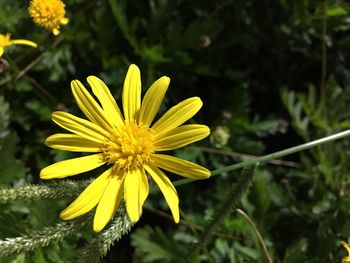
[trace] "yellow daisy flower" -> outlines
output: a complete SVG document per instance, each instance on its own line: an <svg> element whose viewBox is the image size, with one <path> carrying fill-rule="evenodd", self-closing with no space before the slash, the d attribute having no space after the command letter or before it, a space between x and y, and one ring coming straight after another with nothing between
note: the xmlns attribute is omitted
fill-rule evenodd
<svg viewBox="0 0 350 263"><path fill-rule="evenodd" d="M52 120L60 126L74 134L55 134L47 138L46 145L55 149L80 152L91 152L95 154L62 161L51 165L43 169L40 174L41 179L63 178L85 172L106 164L108 169L89 185L59 216L64 220L70 220L88 212L97 206L94 217L93 228L95 232L101 231L114 215L123 195L126 205L127 214L133 222L137 222L142 212L142 207L149 193L148 174L159 187L169 206L175 222L179 222L179 201L177 193L173 185L162 169L190 178L203 179L210 176L210 171L205 168L194 163L161 153L162 152L179 148L207 137L211 131L206 125L192 124L182 125L199 111L202 106L202 101L197 97L186 99L168 110L163 116L153 123L170 81L165 75L153 83L146 93L141 104L141 84L140 71L136 65L131 65L125 78L122 96L123 115L103 80L91 75L87 80L99 102L99 104L78 80L72 81L71 88L78 105L89 121L75 116L66 112L59 111L52 114Z"/></svg>
<svg viewBox="0 0 350 263"><path fill-rule="evenodd" d="M343 257L342 262L343 263L350 263L350 248L349 244L345 243L347 242L341 241L341 243L346 250L347 250L348 256Z"/></svg>
<svg viewBox="0 0 350 263"><path fill-rule="evenodd" d="M15 45L25 45L30 46L36 48L37 46L37 44L31 41L22 39L13 39L11 40L10 34L0 34L0 57L2 56L5 50L5 47Z"/></svg>
<svg viewBox="0 0 350 263"><path fill-rule="evenodd" d="M52 32L54 35L58 35L60 32L60 25L66 25L69 21L69 19L65 17L65 4L60 0L32 0L29 5L28 10L30 15L38 26L43 27L48 30Z"/></svg>

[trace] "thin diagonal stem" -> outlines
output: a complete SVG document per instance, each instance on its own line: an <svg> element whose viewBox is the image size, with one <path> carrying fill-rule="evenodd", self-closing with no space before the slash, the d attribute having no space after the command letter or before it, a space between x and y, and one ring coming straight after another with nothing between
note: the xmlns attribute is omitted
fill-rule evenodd
<svg viewBox="0 0 350 263"><path fill-rule="evenodd" d="M215 237L226 239L232 241L246 241L247 239L243 237L230 235L231 234L221 233L223 232L212 231L211 234L214 238ZM145 204L144 207L147 210L159 216L167 219L172 222L174 222L173 217L173 216L167 213L152 207L149 205ZM205 228L202 226L186 220L184 218L180 220L179 224L183 225L187 227L193 228L202 233L203 232L205 231Z"/></svg>
<svg viewBox="0 0 350 263"><path fill-rule="evenodd" d="M320 92L320 108L321 112L323 111L325 102L325 96L327 69L327 18L327 11L328 5L327 0L325 0L324 3L324 10L322 20L322 58L321 71Z"/></svg>
<svg viewBox="0 0 350 263"><path fill-rule="evenodd" d="M273 263L272 259L269 253L263 238L260 232L256 226L251 218L242 210L238 208L234 210L243 217L253 229L257 236L262 247L268 262L271 263Z"/></svg>
<svg viewBox="0 0 350 263"><path fill-rule="evenodd" d="M337 140L346 137L350 135L350 129L343 131L326 137L309 142L296 146L286 149L269 154L249 160L244 161L233 165L228 166L214 170L211 174L213 175L217 175L222 173L231 171L248 167L254 165L258 165L273 159L279 158L299 152L304 150L309 149L322 144ZM177 186L189 183L197 179L183 179L175 182L174 181L174 185Z"/></svg>
<svg viewBox="0 0 350 263"><path fill-rule="evenodd" d="M192 146L191 148L210 153L223 155L232 157L233 158L245 159L245 160L258 158L258 156L247 154L229 151L222 150L213 148L202 147L196 146ZM268 161L266 161L270 164L283 166L295 168L299 168L300 164L295 162L277 159L273 159Z"/></svg>

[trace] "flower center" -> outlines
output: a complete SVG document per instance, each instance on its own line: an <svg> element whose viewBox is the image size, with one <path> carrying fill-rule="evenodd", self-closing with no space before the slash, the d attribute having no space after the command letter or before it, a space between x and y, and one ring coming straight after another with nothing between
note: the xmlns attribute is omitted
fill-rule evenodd
<svg viewBox="0 0 350 263"><path fill-rule="evenodd" d="M153 130L144 126L139 126L136 124L131 124L127 125L120 129L114 129L111 134L110 138L105 143L103 150L105 161L113 165L114 169L121 170L131 170L136 169L150 162L152 153L154 153L153 138Z"/></svg>
<svg viewBox="0 0 350 263"><path fill-rule="evenodd" d="M0 34L0 47L5 47L11 45L10 34L5 34L7 35Z"/></svg>

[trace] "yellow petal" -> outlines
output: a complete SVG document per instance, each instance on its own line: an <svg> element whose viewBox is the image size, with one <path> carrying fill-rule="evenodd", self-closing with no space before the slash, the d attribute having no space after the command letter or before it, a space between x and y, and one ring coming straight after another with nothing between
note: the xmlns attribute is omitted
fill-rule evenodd
<svg viewBox="0 0 350 263"><path fill-rule="evenodd" d="M140 211L142 211L142 207L149 193L149 188L148 179L146 175L144 169L140 170L140 176L139 193L139 206Z"/></svg>
<svg viewBox="0 0 350 263"><path fill-rule="evenodd" d="M349 256L350 256L350 245L347 243L343 241L341 241L341 243L343 246L347 251Z"/></svg>
<svg viewBox="0 0 350 263"><path fill-rule="evenodd" d="M52 31L53 35L57 36L58 35L60 34L59 28L54 28Z"/></svg>
<svg viewBox="0 0 350 263"><path fill-rule="evenodd" d="M148 90L145 95L142 102L139 117L139 124L142 124L147 126L148 127L150 126L159 109L161 103L163 99L168 87L170 82L170 78L163 76L152 84L152 85Z"/></svg>
<svg viewBox="0 0 350 263"><path fill-rule="evenodd" d="M109 122L114 124L115 127L123 127L124 125L124 120L120 110L115 100L111 94L110 90L108 88L102 80L94 76L88 76L87 80L91 87L95 96L98 98L106 115L107 118L109 118Z"/></svg>
<svg viewBox="0 0 350 263"><path fill-rule="evenodd" d="M175 106L170 109L151 127L156 132L157 136L159 136L179 126L185 122L197 113L202 106L202 102L199 97L194 97L185 100L179 103Z"/></svg>
<svg viewBox="0 0 350 263"><path fill-rule="evenodd" d="M95 232L100 232L113 217L120 203L122 197L124 176L115 175L110 178L108 185L105 190L98 204L94 217L93 228Z"/></svg>
<svg viewBox="0 0 350 263"><path fill-rule="evenodd" d="M0 47L0 58L2 56L4 52L4 48L2 47Z"/></svg>
<svg viewBox="0 0 350 263"><path fill-rule="evenodd" d="M55 134L50 136L46 139L45 144L51 148L65 151L82 152L101 152L102 150L103 144L101 143L94 142L81 137L81 136L73 134Z"/></svg>
<svg viewBox="0 0 350 263"><path fill-rule="evenodd" d="M139 170L135 170L127 173L125 178L124 187L124 197L126 204L126 208L128 215L133 222L137 222L139 219L141 214L140 203L140 197L139 193L140 185L140 172Z"/></svg>
<svg viewBox="0 0 350 263"><path fill-rule="evenodd" d="M129 68L124 82L122 98L123 108L125 120L127 124L134 123L135 120L137 120L137 114L139 113L141 102L141 78L139 69L136 65L132 64Z"/></svg>
<svg viewBox="0 0 350 263"><path fill-rule="evenodd" d="M31 41L23 39L17 39L15 40L11 40L11 43L14 44L25 45L30 46L36 48L37 48L37 44Z"/></svg>
<svg viewBox="0 0 350 263"><path fill-rule="evenodd" d="M152 165L145 165L145 167L146 171L150 174L152 178L156 183L159 187L165 198L167 203L169 206L173 216L175 222L178 223L179 221L179 201L178 196L176 190L173 185L169 179L161 170L156 167Z"/></svg>
<svg viewBox="0 0 350 263"><path fill-rule="evenodd" d="M157 136L159 134L156 134L156 138L154 145L156 147L156 151L166 151L175 149L183 147L196 141L202 140L210 134L210 130L207 126L203 125L195 124L191 124L189 125L184 125L171 130L165 134L161 134L161 136Z"/></svg>
<svg viewBox="0 0 350 263"><path fill-rule="evenodd" d="M92 122L98 125L104 129L108 131L112 130L114 128L112 123L110 123L108 118L106 118L106 114L105 113L100 106L89 93L80 81L76 80L71 82L71 86L72 92L76 100L79 107L88 119Z"/></svg>
<svg viewBox="0 0 350 263"><path fill-rule="evenodd" d="M209 170L197 164L168 155L158 154L153 154L152 157L156 166L163 169L182 176L190 178L199 179L203 179L208 178L211 174Z"/></svg>
<svg viewBox="0 0 350 263"><path fill-rule="evenodd" d="M66 220L70 220L84 214L88 212L96 206L105 190L109 182L109 178L112 172L112 168L109 169L102 174L87 187L69 206L60 213L61 219Z"/></svg>
<svg viewBox="0 0 350 263"><path fill-rule="evenodd" d="M99 143L103 143L110 135L110 134L99 126L84 119L75 116L67 112L57 111L52 114L52 120L56 123L63 128L89 140Z"/></svg>
<svg viewBox="0 0 350 263"><path fill-rule="evenodd" d="M105 163L102 158L101 153L82 157L80 157L66 160L58 162L48 166L41 170L40 175L40 179L45 179L62 178L75 175L81 173L89 171L98 167Z"/></svg>
<svg viewBox="0 0 350 263"><path fill-rule="evenodd" d="M64 17L60 20L60 24L65 25L69 23L69 19Z"/></svg>

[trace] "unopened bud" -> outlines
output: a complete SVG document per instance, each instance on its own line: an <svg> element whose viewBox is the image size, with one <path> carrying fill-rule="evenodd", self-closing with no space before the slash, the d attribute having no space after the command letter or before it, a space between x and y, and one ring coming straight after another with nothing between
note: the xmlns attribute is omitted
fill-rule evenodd
<svg viewBox="0 0 350 263"><path fill-rule="evenodd" d="M230 137L229 129L227 127L219 126L215 128L215 129L212 133L210 138L211 142L215 147L220 148L223 146L227 145L228 141Z"/></svg>
<svg viewBox="0 0 350 263"><path fill-rule="evenodd" d="M201 48L205 48L209 47L211 43L211 39L210 37L206 35L203 35L199 37L199 45Z"/></svg>

